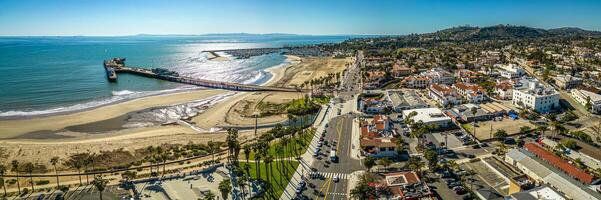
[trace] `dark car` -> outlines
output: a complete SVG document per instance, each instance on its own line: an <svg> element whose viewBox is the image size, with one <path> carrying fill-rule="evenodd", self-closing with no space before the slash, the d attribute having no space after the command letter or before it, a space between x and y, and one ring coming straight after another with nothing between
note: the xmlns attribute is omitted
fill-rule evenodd
<svg viewBox="0 0 601 200"><path fill-rule="evenodd" d="M503 142L504 144L508 144L513 145L511 144L516 144L516 143L515 139L508 137L510 138L505 138Z"/></svg>

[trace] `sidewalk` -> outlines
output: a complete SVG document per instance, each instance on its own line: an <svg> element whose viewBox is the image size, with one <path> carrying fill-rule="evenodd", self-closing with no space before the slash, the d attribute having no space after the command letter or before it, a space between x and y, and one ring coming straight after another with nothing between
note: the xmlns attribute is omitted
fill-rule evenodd
<svg viewBox="0 0 601 200"><path fill-rule="evenodd" d="M323 117L323 121L318 119L313 126L316 130L316 133L311 142L309 146L299 161L300 163L290 181L283 192L279 199L283 200L287 200L294 199L296 196L295 190L300 181L311 171L311 166L314 162L314 158L310 152L313 152L317 145L321 134L325 129L325 125L329 123L329 120L333 117L332 110L336 108L328 106L328 109L322 109L322 112L317 117Z"/></svg>

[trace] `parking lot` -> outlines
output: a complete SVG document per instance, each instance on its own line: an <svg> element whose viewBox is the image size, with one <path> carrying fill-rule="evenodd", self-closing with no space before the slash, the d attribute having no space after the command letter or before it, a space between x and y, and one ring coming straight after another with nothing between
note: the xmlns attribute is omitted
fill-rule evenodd
<svg viewBox="0 0 601 200"><path fill-rule="evenodd" d="M486 184L481 186L485 188L488 187L495 190L499 195L504 196L508 194L509 185L505 178L499 175L495 172L488 166L480 160L478 161L465 163L460 165L462 169L471 169L476 173L475 177Z"/></svg>

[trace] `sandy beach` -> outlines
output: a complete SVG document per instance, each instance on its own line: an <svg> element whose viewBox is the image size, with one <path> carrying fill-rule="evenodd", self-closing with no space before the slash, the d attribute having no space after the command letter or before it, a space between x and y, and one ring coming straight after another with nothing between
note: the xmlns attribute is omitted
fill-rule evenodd
<svg viewBox="0 0 601 200"><path fill-rule="evenodd" d="M284 103L294 99L301 98L306 94L300 93L274 92L242 92L208 89L169 94L147 97L76 113L28 119L8 120L0 120L0 145L6 148L9 157L4 160L18 159L20 160L46 163L48 157L57 156L64 158L73 153L82 152L97 152L103 150L112 150L122 148L126 150L133 150L149 146L170 143L184 144L192 141L196 143L205 143L209 141L225 141L225 131L213 128L224 125L246 125L254 123L254 119L243 116L238 108L244 107L243 102L255 104L261 101L267 101L273 103ZM170 125L123 129L101 133L84 133L75 131L74 126L96 123L100 121L119 121L121 117L128 113L161 106L175 105L225 94L234 94L210 106L203 112L188 120L192 124L207 131L199 132L185 125L177 124ZM266 69L274 75L263 85L286 85L291 82L302 82L316 76L298 76L304 69L315 70L323 64L329 66L333 65L328 61L320 60L308 65L304 63L304 58L293 56L287 56L287 64ZM270 123L285 120L286 116L282 115L258 119L262 123ZM330 67L329 70L338 71L345 66L337 59L330 59L337 67ZM240 135L243 139L253 137L255 131L242 131ZM330 71L320 71L319 74L326 74Z"/></svg>

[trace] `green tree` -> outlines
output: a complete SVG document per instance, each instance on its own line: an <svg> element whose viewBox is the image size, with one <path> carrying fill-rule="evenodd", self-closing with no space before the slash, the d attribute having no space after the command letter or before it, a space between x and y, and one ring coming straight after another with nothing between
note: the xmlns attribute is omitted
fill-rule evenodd
<svg viewBox="0 0 601 200"><path fill-rule="evenodd" d="M435 150L429 149L427 149L424 154L424 156L428 162L428 166L432 167L437 165L438 159L438 154Z"/></svg>
<svg viewBox="0 0 601 200"><path fill-rule="evenodd" d="M96 188L99 192L99 196L100 200L104 199L103 198L103 194L102 194L104 190L105 189L108 182L108 180L104 180L99 174L98 176L96 176L92 182L92 183Z"/></svg>
<svg viewBox="0 0 601 200"><path fill-rule="evenodd" d="M351 189L350 194L353 199L365 200L374 198L377 194L375 192L375 188L372 187L367 184L369 183L361 182L355 187L356 188Z"/></svg>
<svg viewBox="0 0 601 200"><path fill-rule="evenodd" d="M372 168L376 165L376 161L373 157L369 156L368 156L364 158L363 163L368 170L368 172L371 171L371 167Z"/></svg>
<svg viewBox="0 0 601 200"><path fill-rule="evenodd" d="M502 129L496 129L498 130L494 133L494 137L498 139L506 138L508 135L506 131Z"/></svg>
<svg viewBox="0 0 601 200"><path fill-rule="evenodd" d="M520 132L521 134L525 134L531 131L531 128L528 126L524 126L520 127Z"/></svg>
<svg viewBox="0 0 601 200"><path fill-rule="evenodd" d="M219 192L220 190L223 199L227 199L228 198L228 194L232 191L231 181L228 179L221 181L218 186Z"/></svg>
<svg viewBox="0 0 601 200"><path fill-rule="evenodd" d="M564 147L571 149L576 149L578 148L578 144L573 140L570 139L566 141L563 144Z"/></svg>

